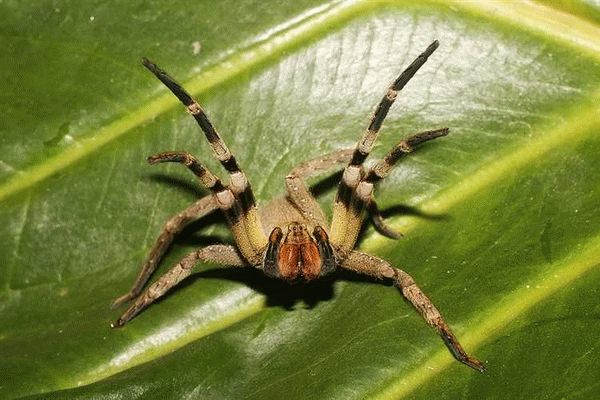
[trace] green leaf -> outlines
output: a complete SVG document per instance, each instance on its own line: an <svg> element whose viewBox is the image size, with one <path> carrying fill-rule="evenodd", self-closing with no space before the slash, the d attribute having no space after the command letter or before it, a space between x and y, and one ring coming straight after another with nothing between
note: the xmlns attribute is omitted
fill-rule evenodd
<svg viewBox="0 0 600 400"><path fill-rule="evenodd" d="M594 19L536 4L303 1L271 3L234 1L170 4L157 2L47 3L2 2L0 10L4 55L0 60L2 117L0 139L0 397L71 398L341 398L595 398L599 392L596 363L599 340L600 191L600 29ZM108 328L122 310L109 310L110 302L130 287L147 252L167 218L204 194L182 166L147 167L145 157L164 150L190 150L213 170L222 172L194 122L138 61L146 55L184 83L203 105L249 176L261 205L284 193L283 176L298 163L336 149L352 147L389 82L436 37L441 46L407 86L388 116L372 158L380 157L405 134L448 125L452 134L418 150L377 187L376 195L382 209L403 205L417 213L396 213L389 221L406 236L393 242L366 228L359 249L387 259L411 274L444 315L466 349L487 364L488 374L479 374L454 361L439 338L393 287L347 273L309 285L291 286L265 278L256 271L200 266L197 274L118 331ZM179 238L158 270L157 276L190 250L208 243L233 241L220 216L211 216L196 223ZM335 181L327 180L320 200L329 214Z"/></svg>

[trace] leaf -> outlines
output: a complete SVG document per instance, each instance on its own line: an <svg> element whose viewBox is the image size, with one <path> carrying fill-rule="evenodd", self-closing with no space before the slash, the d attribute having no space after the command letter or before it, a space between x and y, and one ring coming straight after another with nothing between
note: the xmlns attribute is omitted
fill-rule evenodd
<svg viewBox="0 0 600 400"><path fill-rule="evenodd" d="M173 6L144 2L69 5L62 1L40 5L11 2L0 5L6 56L0 62L3 81L0 171L0 346L0 397L86 398L593 398L598 392L595 362L598 344L599 218L599 37L596 23L534 3L428 4L361 2L299 2L280 4L226 2ZM192 151L213 170L220 171L194 122L138 63L145 54L178 78L200 99L248 175L261 203L283 194L283 176L296 164L334 149L352 147L389 81L436 37L442 45L402 93L386 121L373 157L380 157L405 134L434 127L450 126L452 135L425 146L400 165L375 193L383 209L403 205L419 212L415 215L396 215L390 220L406 237L396 243L366 229L359 248L387 259L410 273L440 309L467 350L486 362L489 372L480 375L453 360L438 337L392 287L346 273L308 286L288 286L251 271L200 266L198 274L118 331L107 327L120 313L108 309L109 302L129 288L148 249L168 217L203 194L192 177L180 166L148 167L144 160L149 154L178 148ZM232 242L219 216L204 219L183 234L160 267L159 274L193 248L217 241ZM329 213L333 188L330 184L321 199Z"/></svg>

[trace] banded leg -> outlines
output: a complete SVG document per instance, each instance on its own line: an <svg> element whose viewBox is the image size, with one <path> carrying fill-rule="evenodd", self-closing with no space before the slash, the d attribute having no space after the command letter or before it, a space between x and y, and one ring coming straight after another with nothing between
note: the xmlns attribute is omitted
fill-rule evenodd
<svg viewBox="0 0 600 400"><path fill-rule="evenodd" d="M243 211L237 201L233 191L223 185L219 178L202 165L190 154L186 152L164 152L148 158L149 163L153 164L165 162L177 162L186 165L199 179L204 187L210 190L213 194L216 204L223 212L230 227L241 252L247 260L253 264L259 264L262 254L254 248L246 231L243 221Z"/></svg>
<svg viewBox="0 0 600 400"><path fill-rule="evenodd" d="M432 303L430 299L426 296L416 284L411 276L402 270L392 267L388 262L361 252L351 251L340 267L362 274L374 277L381 279L385 278L392 279L395 286L399 288L404 296L417 310L429 325L436 329L447 347L456 360L480 372L484 372L486 368L481 362L466 353L436 307Z"/></svg>
<svg viewBox="0 0 600 400"><path fill-rule="evenodd" d="M229 173L231 181L231 189L240 208L241 212L240 224L246 233L250 244L255 254L254 258L258 257L262 250L267 244L267 239L262 230L253 193L246 176L240 168L236 160L202 108L180 84L148 59L144 58L141 63L148 69L184 104L200 126L213 150L215 156Z"/></svg>
<svg viewBox="0 0 600 400"><path fill-rule="evenodd" d="M295 167L286 177L286 188L288 193L288 197L305 218L315 226L327 227L327 223L326 218L320 206L311 193L304 180L337 167L342 164L346 164L351 158L353 149L345 149L335 151L326 155L306 162Z"/></svg>
<svg viewBox="0 0 600 400"><path fill-rule="evenodd" d="M385 235L394 238L402 236L386 225L379 212L372 194L373 192L374 184L383 179L396 164L400 160L406 155L410 153L419 145L425 142L447 135L449 131L448 127L424 132L413 135L397 144L392 150L369 171L365 177L360 180L351 198L350 208L350 212L346 214L346 230L342 245L347 250L354 248L362 223L362 211L367 206L373 218L374 225Z"/></svg>
<svg viewBox="0 0 600 400"><path fill-rule="evenodd" d="M399 160L413 151L414 151L417 146L425 142L444 136L448 135L449 131L449 128L442 128L433 130L426 131L413 135L408 138L401 141L381 160L373 167L370 170L365 179L366 182L375 183L386 177Z"/></svg>
<svg viewBox="0 0 600 400"><path fill-rule="evenodd" d="M237 251L235 247L227 245L211 245L188 254L145 290L124 313L111 327L120 327L129 321L149 305L162 296L171 288L192 274L193 268L197 262L201 261L239 267L247 265L245 261Z"/></svg>
<svg viewBox="0 0 600 400"><path fill-rule="evenodd" d="M128 301L138 296L151 275L157 267L164 254L176 236L187 226L193 222L212 212L218 208L213 196L209 195L200 199L168 220L163 226L160 234L155 242L132 287L127 293L112 302L111 308L116 308Z"/></svg>
<svg viewBox="0 0 600 400"><path fill-rule="evenodd" d="M362 212L362 208L358 209L351 204L356 194L360 197L370 196L368 184L359 189L359 184L362 178L362 165L371 151L383 122L399 91L404 87L427 60L430 55L436 50L439 44L436 40L406 68L388 89L386 94L375 109L369 125L358 142L351 159L344 171L343 177L338 189L333 209L334 213L331 229L332 242L337 245L349 250L356 240L355 233L356 219L361 220L360 215L356 215L358 211ZM348 225L350 221L352 226Z"/></svg>
<svg viewBox="0 0 600 400"><path fill-rule="evenodd" d="M306 179L310 178L323 172L329 171L337 167L341 164L345 164L349 162L353 153L353 149L342 149L312 160L306 162L294 168L286 177L286 188L288 193L288 197L299 211L314 225L319 225L326 228L327 223L321 207L312 195L306 183ZM370 200L368 208L369 213L376 228L380 233L393 239L398 239L403 235L394 231L386 225L374 199Z"/></svg>

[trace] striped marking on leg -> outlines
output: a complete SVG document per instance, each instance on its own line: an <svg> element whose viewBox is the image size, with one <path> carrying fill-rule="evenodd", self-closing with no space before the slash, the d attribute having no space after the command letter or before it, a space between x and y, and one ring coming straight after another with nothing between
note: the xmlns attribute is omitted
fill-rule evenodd
<svg viewBox="0 0 600 400"><path fill-rule="evenodd" d="M368 156L371 151L383 122L385 119L390 108L396 99L398 94L417 72L425 63L430 55L437 49L440 43L436 40L429 45L425 51L421 54L403 71L389 88L387 92L377 106L374 112L369 125L367 129L359 141L353 154L350 165L361 165Z"/></svg>
<svg viewBox="0 0 600 400"><path fill-rule="evenodd" d="M204 133L212 149L215 156L229 173L231 179L233 192L240 203L242 225L250 239L251 245L256 253L261 251L267 243L267 239L262 231L260 222L256 208L254 195L246 177L236 160L200 105L178 82L167 73L145 57L142 61L143 65L153 73L187 108L189 113L193 116Z"/></svg>
<svg viewBox="0 0 600 400"><path fill-rule="evenodd" d="M440 129L430 130L415 134L401 141L381 160L373 167L370 170L365 179L365 181L373 183L377 182L386 177L394 166L405 156L414 151L416 147L428 141L444 136L448 135L449 131L449 128L442 128Z"/></svg>

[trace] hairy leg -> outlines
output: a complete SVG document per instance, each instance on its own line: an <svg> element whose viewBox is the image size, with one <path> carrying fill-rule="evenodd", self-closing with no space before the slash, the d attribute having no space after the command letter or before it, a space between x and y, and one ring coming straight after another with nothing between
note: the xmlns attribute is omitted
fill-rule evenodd
<svg viewBox="0 0 600 400"><path fill-rule="evenodd" d="M332 243L349 251L355 243L362 220L363 205L371 197L372 185L360 183L363 177L363 163L370 153L383 123L391 106L394 102L398 94L438 47L438 41L433 41L428 48L413 61L398 77L388 89L386 95L381 99L374 112L369 125L357 143L351 159L345 169L336 197L333 208L333 218L331 228L331 237Z"/></svg>
<svg viewBox="0 0 600 400"><path fill-rule="evenodd" d="M347 256L341 266L346 269L381 279L386 278L392 279L395 286L399 288L406 299L411 302L417 310L429 325L436 329L455 359L476 370L481 372L485 372L485 366L479 361L466 353L436 307L432 303L430 299L426 296L416 284L410 275L403 271L393 267L386 261L370 255L352 250Z"/></svg>
<svg viewBox="0 0 600 400"><path fill-rule="evenodd" d="M204 133L212 149L215 156L230 175L231 183L230 187L240 212L239 224L245 231L249 242L257 258L267 244L267 239L262 230L253 192L245 174L240 167L224 141L202 108L180 84L148 59L144 58L141 63L149 70L185 105L189 113L193 116Z"/></svg>
<svg viewBox="0 0 600 400"><path fill-rule="evenodd" d="M371 198L367 206L367 208L372 220L372 222L376 230L381 234L392 239L399 239L403 237L402 233L396 231L387 225L376 203L374 198Z"/></svg>
<svg viewBox="0 0 600 400"><path fill-rule="evenodd" d="M321 208L306 184L306 180L321 173L329 171L349 162L353 153L354 149L342 149L308 161L294 168L286 177L286 188L288 193L288 197L294 205L306 219L310 221L315 225L319 225L325 228L327 225L326 219ZM379 232L384 235L393 239L399 239L402 235L386 225L377 206L375 199L371 199L368 205L368 211L374 225Z"/></svg>
<svg viewBox="0 0 600 400"><path fill-rule="evenodd" d="M426 131L412 135L408 138L401 141L381 160L374 166L370 169L368 174L364 180L371 183L375 183L381 180L387 176L392 168L405 156L414 151L416 147L428 141L444 136L448 135L449 131L449 128L442 128L433 130Z"/></svg>
<svg viewBox="0 0 600 400"><path fill-rule="evenodd" d="M189 254L182 259L145 290L124 313L111 327L120 327L132 319L145 308L159 298L164 295L167 291L192 274L193 268L197 262L201 261L231 266L245 266L247 264L235 247L227 245L211 245L193 252Z"/></svg>
<svg viewBox="0 0 600 400"><path fill-rule="evenodd" d="M160 234L155 242L132 287L128 292L114 301L110 307L114 308L118 307L139 295L152 273L154 272L163 256L177 234L179 234L186 226L219 208L214 200L213 196L209 195L202 198L169 219L162 228Z"/></svg>
<svg viewBox="0 0 600 400"><path fill-rule="evenodd" d="M193 155L186 152L165 152L149 157L148 161L152 164L167 162L175 162L184 164L189 169L198 177L202 185L212 192L217 206L223 211L237 244L241 252L248 261L254 265L258 264L261 260L262 252L253 245L251 236L249 235L244 222L244 213L236 196L232 189L223 185L219 178L196 160Z"/></svg>
<svg viewBox="0 0 600 400"><path fill-rule="evenodd" d="M286 177L285 181L289 199L307 220L316 226L327 227L327 222L324 213L307 186L305 180L321 173L329 171L344 164L348 163L352 155L353 149L344 149L336 151L301 164L294 168Z"/></svg>
<svg viewBox="0 0 600 400"><path fill-rule="evenodd" d="M345 216L345 235L342 241L338 244L348 251L354 248L358 235L362 225L362 213L365 207L368 207L373 217L373 221L376 227L385 235L394 238L393 234L397 235L392 229L386 226L376 206L373 194L374 184L384 178L396 164L400 160L406 155L412 152L418 146L428 141L447 135L449 131L448 127L415 134L403 140L398 144L363 177L359 181L352 195L348 213Z"/></svg>

